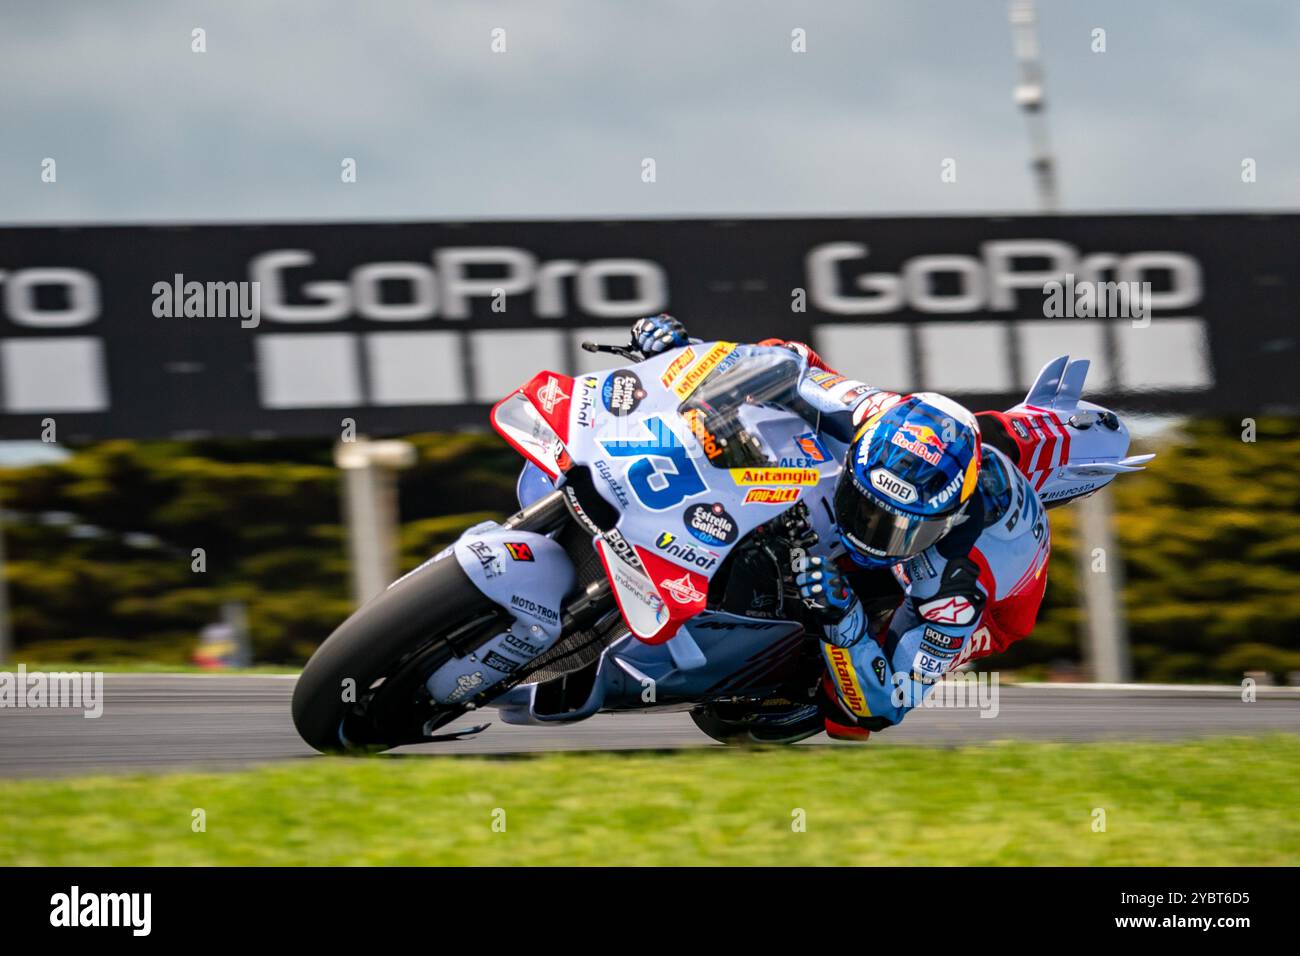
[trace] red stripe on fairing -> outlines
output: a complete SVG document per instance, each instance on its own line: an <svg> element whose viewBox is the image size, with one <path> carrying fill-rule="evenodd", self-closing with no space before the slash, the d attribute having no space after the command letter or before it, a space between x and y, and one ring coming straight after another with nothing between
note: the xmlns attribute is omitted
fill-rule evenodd
<svg viewBox="0 0 1300 956"><path fill-rule="evenodd" d="M1057 424L1062 434L1063 442L1059 465L1063 466L1069 463L1069 457L1071 441L1071 437L1067 425L1060 420L1060 418L1053 413L1053 417Z"/></svg>
<svg viewBox="0 0 1300 956"><path fill-rule="evenodd" d="M1056 431L1051 427L1054 423L1049 415L1042 418L1040 420L1047 436L1046 442L1042 450L1039 467L1044 470L1043 481L1053 468L1053 456L1059 441Z"/></svg>
<svg viewBox="0 0 1300 956"><path fill-rule="evenodd" d="M1027 570L1008 592L1008 597L1016 594L1023 590L1027 583L1031 582L1036 578L1039 571L1045 568L1050 552L1050 545L1040 541L1039 547L1032 558Z"/></svg>
<svg viewBox="0 0 1300 956"><path fill-rule="evenodd" d="M969 555L979 568L979 582L984 588L988 596L988 602L997 601L996 586L996 580L988 560L977 547L972 547Z"/></svg>

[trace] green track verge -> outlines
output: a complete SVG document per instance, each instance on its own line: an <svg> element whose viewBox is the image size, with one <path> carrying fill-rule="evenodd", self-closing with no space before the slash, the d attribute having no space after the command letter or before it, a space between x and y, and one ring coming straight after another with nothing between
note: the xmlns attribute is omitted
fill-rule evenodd
<svg viewBox="0 0 1300 956"><path fill-rule="evenodd" d="M1052 744L1012 742L957 749L813 746L776 750L709 749L655 753L556 754L495 759L413 755L358 759L312 758L246 771L0 782L0 865L559 865L818 865L1296 865L1300 859L1300 735L1169 743ZM192 829L198 809L205 811L206 831Z"/></svg>

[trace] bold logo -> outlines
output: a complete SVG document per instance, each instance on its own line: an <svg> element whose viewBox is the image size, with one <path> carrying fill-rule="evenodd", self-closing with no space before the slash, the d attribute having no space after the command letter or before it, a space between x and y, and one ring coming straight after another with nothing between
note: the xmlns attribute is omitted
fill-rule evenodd
<svg viewBox="0 0 1300 956"><path fill-rule="evenodd" d="M743 500L743 504L767 504L774 505L791 504L798 500L801 492L798 488L760 488L748 489Z"/></svg>
<svg viewBox="0 0 1300 956"><path fill-rule="evenodd" d="M725 509L721 503L714 503L709 505L697 504L688 509L684 516L684 523L689 533L706 544L718 546L731 544L737 538L737 527L734 519Z"/></svg>
<svg viewBox="0 0 1300 956"><path fill-rule="evenodd" d="M619 416L626 416L635 411L647 394L640 379L635 373L628 371L618 371L607 377L602 387L602 400L607 410Z"/></svg>
<svg viewBox="0 0 1300 956"><path fill-rule="evenodd" d="M609 454L615 457L635 457L639 459L627 469L628 482L639 500L648 508L654 510L665 510L679 504L685 499L706 491L707 487L682 443L660 417L651 417L642 423L652 436L649 440L632 440L621 438L600 442ZM664 470L656 462L666 461L670 467Z"/></svg>
<svg viewBox="0 0 1300 956"><path fill-rule="evenodd" d="M852 712L859 716L871 716L870 711L852 665L849 653L846 649L831 645L826 645L828 659L841 697Z"/></svg>
<svg viewBox="0 0 1300 956"><path fill-rule="evenodd" d="M521 542L506 542L505 547L513 560L530 562L534 562L534 554L529 544Z"/></svg>
<svg viewBox="0 0 1300 956"><path fill-rule="evenodd" d="M721 455L723 450L717 439L704 423L702 413L696 409L688 409L682 412L682 417L710 460L715 459Z"/></svg>
<svg viewBox="0 0 1300 956"><path fill-rule="evenodd" d="M905 481L883 467L877 467L870 472L870 482L872 487L896 501L903 503L911 503L917 499L918 493L914 485Z"/></svg>
<svg viewBox="0 0 1300 956"><path fill-rule="evenodd" d="M697 603L704 600L706 595L695 587L691 581L689 574L683 574L682 578L661 581L660 586L677 602L683 604Z"/></svg>
<svg viewBox="0 0 1300 956"><path fill-rule="evenodd" d="M557 377L551 376L537 392L537 398L544 411L549 415L554 411L556 405L563 401L567 400L571 397L564 392Z"/></svg>
<svg viewBox="0 0 1300 956"><path fill-rule="evenodd" d="M641 569L641 563L630 543L617 529L611 529L603 533L603 538L618 558L632 567L637 569Z"/></svg>
<svg viewBox="0 0 1300 956"><path fill-rule="evenodd" d="M695 353L692 347L688 346L676 357L667 366L661 376L661 384L665 387L669 387L680 373L695 360Z"/></svg>
<svg viewBox="0 0 1300 956"><path fill-rule="evenodd" d="M735 348L735 343L722 342L717 344L703 356L672 385L673 392L679 399L684 400L689 397L702 382Z"/></svg>
<svg viewBox="0 0 1300 956"><path fill-rule="evenodd" d="M919 605L918 610L924 618L935 623L965 625L973 621L976 615L976 609L968 599L959 595L944 598L938 598Z"/></svg>
<svg viewBox="0 0 1300 956"><path fill-rule="evenodd" d="M958 650L963 643L964 637L949 635L926 625L922 639L940 649L947 650Z"/></svg>
<svg viewBox="0 0 1300 956"><path fill-rule="evenodd" d="M946 447L935 431L927 426L909 423L905 423L896 431L891 440L893 444L921 458L933 466L938 464Z"/></svg>
<svg viewBox="0 0 1300 956"><path fill-rule="evenodd" d="M817 469L807 468L755 467L757 468L734 468L729 471L736 485L742 486L755 485L784 485L801 486L816 485L821 477Z"/></svg>

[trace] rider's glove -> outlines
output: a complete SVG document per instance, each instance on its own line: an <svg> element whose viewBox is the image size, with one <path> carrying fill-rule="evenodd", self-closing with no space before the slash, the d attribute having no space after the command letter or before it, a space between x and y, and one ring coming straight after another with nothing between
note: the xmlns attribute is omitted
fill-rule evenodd
<svg viewBox="0 0 1300 956"><path fill-rule="evenodd" d="M636 322L631 331L631 344L647 357L659 354L670 349L687 345L690 341L684 326L680 321L664 312L656 316L643 318Z"/></svg>
<svg viewBox="0 0 1300 956"><path fill-rule="evenodd" d="M805 605L830 624L837 624L852 612L857 599L849 584L835 566L820 557L800 557L795 559L792 567L795 572L795 584Z"/></svg>

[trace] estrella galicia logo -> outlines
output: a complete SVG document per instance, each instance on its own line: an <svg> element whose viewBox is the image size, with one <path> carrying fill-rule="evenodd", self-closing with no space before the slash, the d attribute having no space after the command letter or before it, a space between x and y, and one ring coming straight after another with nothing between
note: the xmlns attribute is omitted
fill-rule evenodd
<svg viewBox="0 0 1300 956"><path fill-rule="evenodd" d="M689 507L684 516L684 523L689 533L699 540L706 544L717 546L728 545L735 541L737 536L737 526L735 520L725 509L721 503L699 504Z"/></svg>
<svg viewBox="0 0 1300 956"><path fill-rule="evenodd" d="M606 378L602 387L602 400L607 410L618 416L626 416L635 411L646 396L646 392L638 376L630 371L623 370L613 373Z"/></svg>

